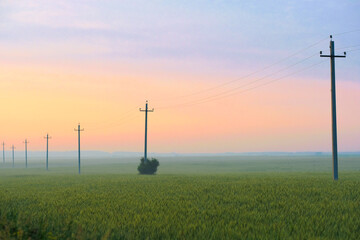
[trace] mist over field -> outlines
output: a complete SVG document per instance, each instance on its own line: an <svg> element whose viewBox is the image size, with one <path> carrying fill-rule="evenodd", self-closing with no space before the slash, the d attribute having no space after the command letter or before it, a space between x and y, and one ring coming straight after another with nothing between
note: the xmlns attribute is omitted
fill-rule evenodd
<svg viewBox="0 0 360 240"><path fill-rule="evenodd" d="M160 153L149 153L149 157L155 157L160 161L160 165L158 174L165 174L174 173L183 174L202 173L243 172L324 172L331 173L332 165L332 157L330 153L314 153L310 152L300 153L230 153L208 154L204 153L194 154ZM139 159L143 156L142 153L124 152L119 152L111 153L96 151L82 151L81 158L82 173L104 173L108 172L117 173L130 173L137 174L136 168L139 163ZM51 152L49 155L49 167L50 171L55 171L76 172L78 166L77 151L72 152ZM339 160L340 171L360 171L360 153L354 152L352 153L340 153ZM37 170L45 170L45 155L41 152L28 152L28 168L33 168ZM18 152L15 156L15 168L20 169L25 167L24 153ZM11 168L12 164L11 156L6 158L5 168Z"/></svg>

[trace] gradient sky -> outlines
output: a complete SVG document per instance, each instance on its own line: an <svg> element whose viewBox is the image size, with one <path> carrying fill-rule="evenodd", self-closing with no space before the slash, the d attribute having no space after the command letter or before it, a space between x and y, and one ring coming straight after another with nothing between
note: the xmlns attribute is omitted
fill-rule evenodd
<svg viewBox="0 0 360 240"><path fill-rule="evenodd" d="M50 150L76 150L77 134L73 130L79 121L85 130L82 134L82 150L143 151L144 115L137 110L142 107L147 99L156 112L149 114L149 152L236 152L289 151L331 151L330 82L329 59L319 58L320 49L327 53L329 44L329 35L333 33L337 52L349 51L346 59L337 59L336 63L339 151L360 151L360 50L360 1L128 1L2 1L0 3L0 96L1 100L0 137L9 147L12 143L22 150L24 138L30 139L29 150L44 150L45 144L44 137L48 131L52 137Z"/></svg>

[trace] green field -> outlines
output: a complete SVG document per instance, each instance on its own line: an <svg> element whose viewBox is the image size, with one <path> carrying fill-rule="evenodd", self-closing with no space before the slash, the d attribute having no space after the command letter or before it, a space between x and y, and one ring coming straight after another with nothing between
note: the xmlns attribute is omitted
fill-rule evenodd
<svg viewBox="0 0 360 240"><path fill-rule="evenodd" d="M219 157L175 158L159 159L161 164L157 176L141 176L136 173L137 159L122 160L117 162L113 160L84 160L83 175L77 176L75 167L58 162L47 172L34 162L29 169L18 168L12 169L7 167L0 169L0 239L173 239L342 239L358 239L360 235L360 156L340 157L340 181L334 182L331 177L331 158L327 156L317 157L304 156L300 157Z"/></svg>

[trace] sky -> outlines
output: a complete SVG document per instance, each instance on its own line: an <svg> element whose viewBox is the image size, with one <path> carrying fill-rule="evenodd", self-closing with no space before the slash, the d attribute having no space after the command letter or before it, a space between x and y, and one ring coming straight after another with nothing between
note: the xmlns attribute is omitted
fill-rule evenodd
<svg viewBox="0 0 360 240"><path fill-rule="evenodd" d="M20 1L0 0L0 97L2 113L0 119L0 140L5 142L7 151L13 143L20 150L24 149L23 141L28 138L30 151L41 151L45 149L45 134L50 133L50 150L68 151L77 149L77 134L74 130L79 122L85 131L81 133L82 149L109 151L142 151L144 146L144 113L139 111L149 100L149 107L155 109L148 117L148 148L150 152L176 152L181 153L204 152L331 151L330 64L328 58L319 58L319 51L329 52L329 34L333 35L336 52L340 54L347 50L347 58L336 59L336 71L339 151L360 151L360 64L360 1L172 1Z"/></svg>

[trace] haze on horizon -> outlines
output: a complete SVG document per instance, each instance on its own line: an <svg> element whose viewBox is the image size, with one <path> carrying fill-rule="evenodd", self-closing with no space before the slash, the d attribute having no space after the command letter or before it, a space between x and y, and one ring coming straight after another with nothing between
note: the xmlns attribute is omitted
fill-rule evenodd
<svg viewBox="0 0 360 240"><path fill-rule="evenodd" d="M79 121L85 130L82 134L82 149L91 150L141 152L143 148L144 114L137 110L148 100L155 112L149 114L149 152L218 152L317 151L327 152L331 150L330 94L329 60L319 58L319 51L328 52L329 35L333 34L337 53L348 51L347 59L336 59L338 130L339 152L359 151L360 133L360 69L360 24L360 2L352 1L240 1L43 1L0 1L0 93L2 113L0 119L0 141L5 141L7 150L13 143L21 151L24 138L30 139L29 151L44 150L46 133L51 134L50 150L59 151L76 150L77 134L73 130ZM278 62L289 56L293 56L285 61ZM228 97L224 92L235 93ZM241 77L258 72L246 78Z"/></svg>

